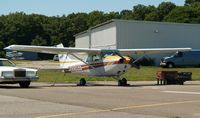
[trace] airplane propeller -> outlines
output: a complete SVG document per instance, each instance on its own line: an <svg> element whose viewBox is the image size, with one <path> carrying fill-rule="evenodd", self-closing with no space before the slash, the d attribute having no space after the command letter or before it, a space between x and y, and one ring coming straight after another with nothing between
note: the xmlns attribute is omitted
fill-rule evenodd
<svg viewBox="0 0 200 118"><path fill-rule="evenodd" d="M137 68L135 69L140 69L140 63L138 62L133 62L135 63L131 63L131 66Z"/></svg>
<svg viewBox="0 0 200 118"><path fill-rule="evenodd" d="M131 67L135 67L136 69L140 69L140 65L139 61L138 63L139 59L134 60L132 57L128 56L130 58L129 65L130 63Z"/></svg>

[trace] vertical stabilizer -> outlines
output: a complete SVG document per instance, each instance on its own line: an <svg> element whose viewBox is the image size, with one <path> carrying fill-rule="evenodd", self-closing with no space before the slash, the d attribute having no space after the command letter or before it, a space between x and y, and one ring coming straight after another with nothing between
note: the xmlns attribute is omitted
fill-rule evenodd
<svg viewBox="0 0 200 118"><path fill-rule="evenodd" d="M60 64L60 68L67 69L69 69L69 67L73 66L79 63L81 61L77 61L79 60L72 58L74 57L66 52L65 54L58 54L58 59ZM55 47L61 48L64 48L63 44L59 44Z"/></svg>
<svg viewBox="0 0 200 118"><path fill-rule="evenodd" d="M59 63L60 62L65 61L67 58L67 54L58 54ZM64 48L62 47L64 47L62 43L60 45L59 43L56 47Z"/></svg>
<svg viewBox="0 0 200 118"><path fill-rule="evenodd" d="M68 57L67 58L67 54L58 54L58 59L60 63L60 67L63 68L65 67L65 61L67 61ZM64 47L62 43L60 44L59 44L55 47L63 48Z"/></svg>

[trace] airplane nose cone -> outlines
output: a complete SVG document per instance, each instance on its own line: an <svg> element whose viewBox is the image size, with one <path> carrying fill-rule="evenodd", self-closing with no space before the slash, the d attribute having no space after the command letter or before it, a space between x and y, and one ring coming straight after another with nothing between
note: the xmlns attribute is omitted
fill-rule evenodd
<svg viewBox="0 0 200 118"><path fill-rule="evenodd" d="M128 57L124 57L119 59L119 63L124 64L128 64L132 63L132 62L131 58Z"/></svg>
<svg viewBox="0 0 200 118"><path fill-rule="evenodd" d="M130 64L131 66L132 67L136 67L134 68L140 69L140 65L136 60L135 62L133 58L128 56L124 56L124 57L119 59L119 63L124 64Z"/></svg>

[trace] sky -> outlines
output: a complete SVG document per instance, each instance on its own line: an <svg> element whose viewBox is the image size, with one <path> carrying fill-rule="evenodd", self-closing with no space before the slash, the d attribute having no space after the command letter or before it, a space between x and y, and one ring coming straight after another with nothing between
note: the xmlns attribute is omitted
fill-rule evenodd
<svg viewBox="0 0 200 118"><path fill-rule="evenodd" d="M23 12L27 14L32 14L32 13L45 15L48 16L58 16L67 15L71 13L83 12L88 13L95 10L102 11L107 13L113 11L119 12L125 9L132 10L133 6L138 5L136 4L151 5L157 6L163 1L169 1L174 3L178 6L183 6L185 0L0 0L0 15L7 15L10 13L19 12Z"/></svg>

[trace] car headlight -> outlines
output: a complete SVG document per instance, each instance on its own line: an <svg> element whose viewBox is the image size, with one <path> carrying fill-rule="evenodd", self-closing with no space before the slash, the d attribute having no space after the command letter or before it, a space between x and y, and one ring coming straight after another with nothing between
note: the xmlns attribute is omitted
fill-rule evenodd
<svg viewBox="0 0 200 118"><path fill-rule="evenodd" d="M14 75L12 71L3 71L2 74L3 77L14 77Z"/></svg>
<svg viewBox="0 0 200 118"><path fill-rule="evenodd" d="M35 71L27 71L26 74L27 77L35 77L37 74L37 72Z"/></svg>

